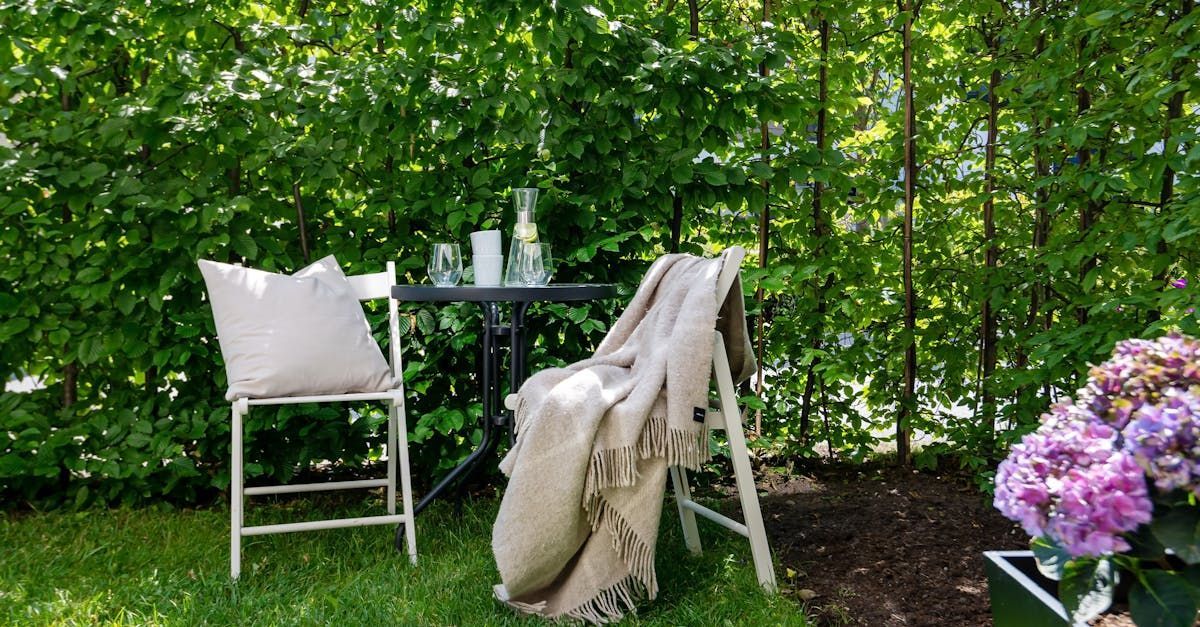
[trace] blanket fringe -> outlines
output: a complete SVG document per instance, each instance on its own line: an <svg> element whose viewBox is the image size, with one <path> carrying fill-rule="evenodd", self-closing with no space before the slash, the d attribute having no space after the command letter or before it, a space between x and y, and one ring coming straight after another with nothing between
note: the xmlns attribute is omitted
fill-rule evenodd
<svg viewBox="0 0 1200 627"><path fill-rule="evenodd" d="M624 578L579 606L564 613L564 615L593 624L604 624L620 621L626 612L634 610L635 606L634 596L638 596L638 581L631 575Z"/></svg>
<svg viewBox="0 0 1200 627"><path fill-rule="evenodd" d="M655 598L658 592L653 547L645 542L616 508L611 507L604 499L599 497L596 501L595 514L589 513L589 518L593 520L592 526L593 532L603 526L613 538L612 547L629 571L643 588L646 596L651 600Z"/></svg>
<svg viewBox="0 0 1200 627"><path fill-rule="evenodd" d="M592 454L585 479L584 494L588 509L594 514L593 499L603 489L634 486L639 478L637 462L642 459L663 457L669 466L681 466L693 471L699 470L700 466L711 460L708 427L702 427L696 431L669 428L666 417L660 416L648 420L636 446L627 446L596 451ZM520 424L520 412L518 414L518 429ZM593 516L589 521L594 524L595 520ZM518 412L522 406L518 403Z"/></svg>
<svg viewBox="0 0 1200 627"><path fill-rule="evenodd" d="M649 419L638 444L638 459L657 457L665 458L669 466L681 466L694 471L699 470L701 465L711 460L708 426L703 426L695 431L673 428L669 428L666 416L656 416Z"/></svg>
<svg viewBox="0 0 1200 627"><path fill-rule="evenodd" d="M626 487L634 485L638 479L636 451L634 446L623 447L598 451L594 452L591 458L585 480L584 491L585 496L592 496L597 494L603 489L614 487Z"/></svg>

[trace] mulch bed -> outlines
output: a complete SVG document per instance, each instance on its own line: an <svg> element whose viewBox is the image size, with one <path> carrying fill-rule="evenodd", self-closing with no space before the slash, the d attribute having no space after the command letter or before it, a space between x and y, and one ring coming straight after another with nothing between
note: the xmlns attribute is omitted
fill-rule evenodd
<svg viewBox="0 0 1200 627"><path fill-rule="evenodd" d="M783 592L804 599L807 615L819 625L939 625L970 626L992 624L982 554L984 550L1028 548L1027 537L1020 528L1002 517L966 475L922 472L882 466L825 466L808 470L798 469L788 476L768 476L761 501L771 545L780 562L780 584Z"/></svg>

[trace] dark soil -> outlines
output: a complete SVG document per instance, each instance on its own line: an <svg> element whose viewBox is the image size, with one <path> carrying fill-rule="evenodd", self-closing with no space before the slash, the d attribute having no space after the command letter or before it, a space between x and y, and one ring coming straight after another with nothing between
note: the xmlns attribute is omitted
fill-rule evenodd
<svg viewBox="0 0 1200 627"><path fill-rule="evenodd" d="M781 564L780 585L784 593L795 595L805 601L807 615L819 625L930 625L971 626L992 624L982 553L986 550L1027 548L1028 539L1021 529L1001 516L968 477L882 467L828 467L767 478L766 496L760 497L771 545Z"/></svg>

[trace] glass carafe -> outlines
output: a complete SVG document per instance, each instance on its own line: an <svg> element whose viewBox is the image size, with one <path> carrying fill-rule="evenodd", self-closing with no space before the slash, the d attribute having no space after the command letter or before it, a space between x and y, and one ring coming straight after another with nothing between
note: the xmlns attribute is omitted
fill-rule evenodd
<svg viewBox="0 0 1200 627"><path fill-rule="evenodd" d="M535 208L539 190L535 188L515 188L512 192L516 218L506 266L504 281L504 285L524 285L525 282L521 274L520 269L523 258L531 247L523 247L522 244L538 243L538 231L535 219ZM526 265L530 262L525 260Z"/></svg>

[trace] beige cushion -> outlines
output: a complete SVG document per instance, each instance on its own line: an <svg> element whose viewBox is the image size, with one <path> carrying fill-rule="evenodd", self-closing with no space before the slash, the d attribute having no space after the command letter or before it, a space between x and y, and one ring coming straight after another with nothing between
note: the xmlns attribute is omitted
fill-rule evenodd
<svg viewBox="0 0 1200 627"><path fill-rule="evenodd" d="M345 276L333 256L328 256L290 276L205 260L198 262L206 284L229 383L226 399L276 397L386 391L396 386L393 375L379 347L371 336L364 312Z"/></svg>

